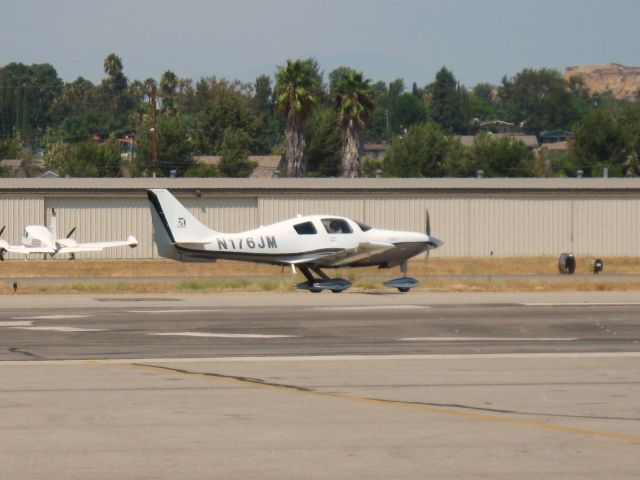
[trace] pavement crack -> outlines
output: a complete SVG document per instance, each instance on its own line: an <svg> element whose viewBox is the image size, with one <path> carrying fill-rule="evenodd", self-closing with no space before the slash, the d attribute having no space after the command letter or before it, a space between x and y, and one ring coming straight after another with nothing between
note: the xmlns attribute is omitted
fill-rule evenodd
<svg viewBox="0 0 640 480"><path fill-rule="evenodd" d="M531 412L483 407L479 407L468 405L452 403L419 402L415 401L406 401L392 400L369 397L366 397L370 400L375 401L382 401L391 403L419 405L433 407L448 408L452 408L475 411L506 414L527 416L546 417L555 417L566 418L585 419L608 420L631 421L640 421L640 418L624 417L616 417L589 415L580 415L560 414L537 412Z"/></svg>
<svg viewBox="0 0 640 480"><path fill-rule="evenodd" d="M22 354L30 358L37 360L43 360L43 357L38 356L38 355L28 351L24 350L20 350L20 348L18 347L12 347L7 350L12 353L17 353Z"/></svg>
<svg viewBox="0 0 640 480"><path fill-rule="evenodd" d="M640 436L586 429L572 426L550 423L543 420L515 418L495 415L495 413L525 416L537 416L590 419L638 421L640 419L591 416L565 415L528 412L520 412L512 410L481 407L450 403L451 404L391 400L330 392L326 392L284 383L267 382L261 379L248 377L206 372L199 372L176 368L140 363L129 363L125 365L130 367L169 372L201 378L209 378L246 385L253 385L257 387L285 391L290 391L357 402L363 402L382 405L396 405L401 408L409 408L423 410L437 414L468 418L479 421L490 421L498 423L511 424L534 428L572 433L590 436L622 440L634 443L640 443Z"/></svg>
<svg viewBox="0 0 640 480"><path fill-rule="evenodd" d="M146 364L131 363L134 366L164 370L187 375L207 377L238 381L239 382L252 384L269 387L286 389L308 393L321 393L312 389L295 385L271 382L268 382L261 379L249 377L228 375L208 372L198 372L175 368Z"/></svg>

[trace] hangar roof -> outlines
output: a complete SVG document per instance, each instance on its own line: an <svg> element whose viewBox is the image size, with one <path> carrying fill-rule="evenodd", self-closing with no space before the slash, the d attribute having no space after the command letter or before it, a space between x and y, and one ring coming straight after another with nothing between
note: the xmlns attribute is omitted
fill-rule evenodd
<svg viewBox="0 0 640 480"><path fill-rule="evenodd" d="M36 192L40 194L107 193L138 194L149 188L166 188L176 191L199 191L203 193L222 193L251 194L255 192L268 193L303 192L354 192L439 193L471 193L475 192L496 193L550 192L554 191L582 193L591 192L614 193L640 192L640 178L449 178L304 178L298 179L286 178L93 178L0 178L0 194L32 193Z"/></svg>

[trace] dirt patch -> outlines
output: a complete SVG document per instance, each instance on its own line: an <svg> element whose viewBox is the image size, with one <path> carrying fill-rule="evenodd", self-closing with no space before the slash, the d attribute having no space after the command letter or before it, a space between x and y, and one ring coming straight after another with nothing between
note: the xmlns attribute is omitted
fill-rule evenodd
<svg viewBox="0 0 640 480"><path fill-rule="evenodd" d="M181 277L221 276L256 277L256 276L277 277L290 273L290 269L279 266L226 261L220 261L213 263L187 263L165 260L59 260L10 260L0 263L0 274L1 278L22 277L40 278L46 277ZM428 263L423 260L414 260L409 263L409 270L412 276L435 275L550 275L558 273L558 259L554 257L527 257L501 258L430 258ZM640 274L640 257L611 257L604 259L604 272L611 274ZM382 274L386 275L399 269L380 270L375 267L356 269L338 269L338 275L345 277L354 274L360 276ZM594 257L577 257L576 274L586 274L591 272Z"/></svg>

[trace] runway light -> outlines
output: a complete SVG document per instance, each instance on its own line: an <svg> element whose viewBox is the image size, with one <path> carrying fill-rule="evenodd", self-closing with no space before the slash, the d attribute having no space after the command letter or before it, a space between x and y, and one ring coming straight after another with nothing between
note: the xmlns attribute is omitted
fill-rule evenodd
<svg viewBox="0 0 640 480"><path fill-rule="evenodd" d="M594 260L592 267L593 273L597 275L603 271L603 261L600 259L598 258Z"/></svg>

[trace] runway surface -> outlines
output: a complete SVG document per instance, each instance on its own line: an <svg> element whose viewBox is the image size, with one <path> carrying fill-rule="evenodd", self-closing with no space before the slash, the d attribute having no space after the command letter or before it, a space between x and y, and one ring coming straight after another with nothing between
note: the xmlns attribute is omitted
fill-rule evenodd
<svg viewBox="0 0 640 480"><path fill-rule="evenodd" d="M234 294L201 296L3 297L0 309L0 478L462 478L638 478L640 471L640 302L630 293L553 294L299 294Z"/></svg>

